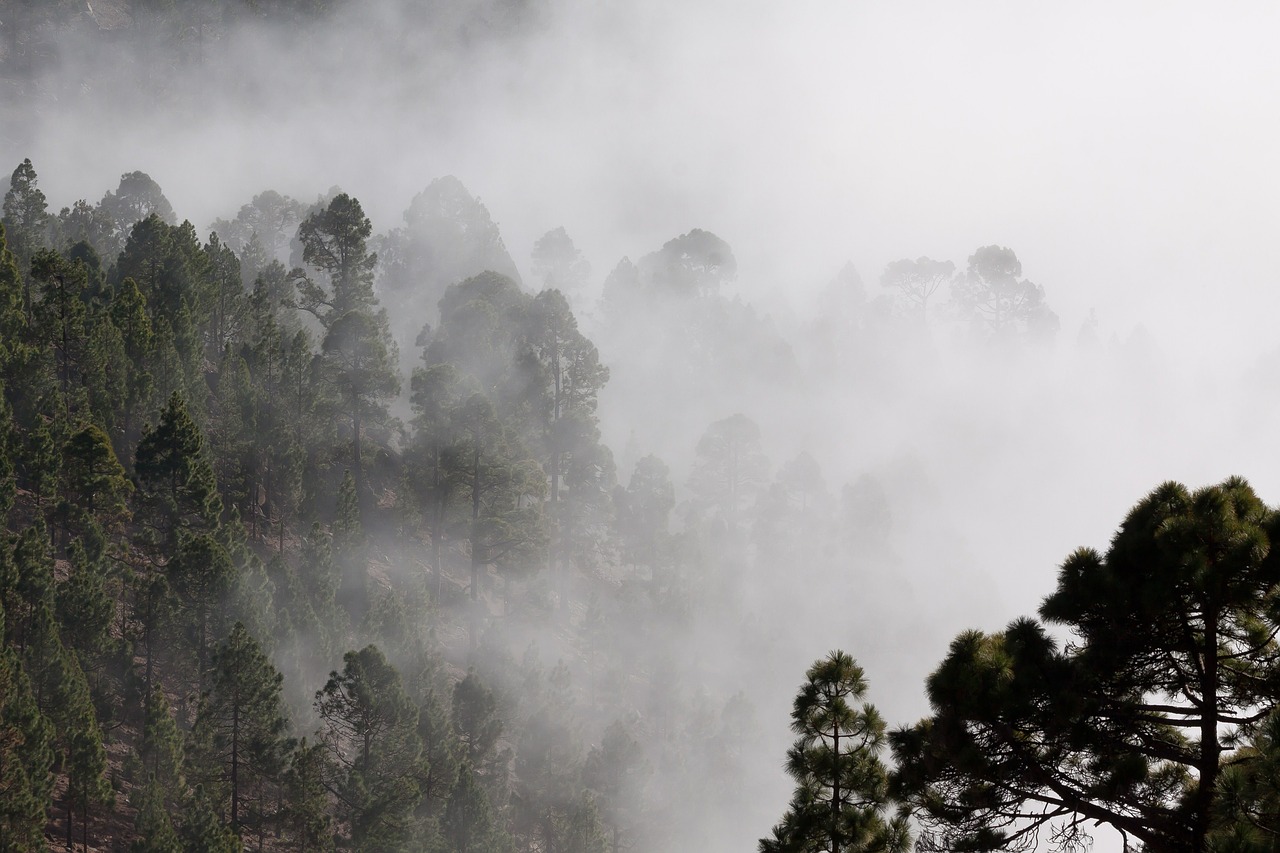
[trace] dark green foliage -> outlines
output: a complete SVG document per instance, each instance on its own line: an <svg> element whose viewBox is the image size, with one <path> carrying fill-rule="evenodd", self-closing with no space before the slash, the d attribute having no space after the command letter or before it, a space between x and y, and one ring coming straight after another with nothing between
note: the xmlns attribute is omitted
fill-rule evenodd
<svg viewBox="0 0 1280 853"><path fill-rule="evenodd" d="M183 747L182 738L167 700L158 687L153 687L145 704L145 716L139 753L143 773L158 786L162 792L172 800L178 798L185 789L185 778L183 772Z"/></svg>
<svg viewBox="0 0 1280 853"><path fill-rule="evenodd" d="M324 723L323 742L333 767L339 821L349 827L349 844L358 849L372 851L389 849L403 842L411 828L411 816L422 797L421 782L426 770L422 754L422 743L417 734L418 710L405 691L398 674L375 645L345 655L343 672L333 672L324 688L316 694L316 709Z"/></svg>
<svg viewBox="0 0 1280 853"><path fill-rule="evenodd" d="M470 768L479 770L494 748L502 732L503 724L497 713L497 701L491 690L484 686L474 669L469 669L466 677L454 687L452 705L452 715L454 728L464 749L464 756Z"/></svg>
<svg viewBox="0 0 1280 853"><path fill-rule="evenodd" d="M223 824L214 805L202 787L197 785L188 801L184 806L179 838L185 853L242 853L243 845L232 828Z"/></svg>
<svg viewBox="0 0 1280 853"><path fill-rule="evenodd" d="M166 806L162 785L152 778L141 787L135 790L138 797L135 827L137 838L130 847L130 853L183 853L183 848L175 830Z"/></svg>
<svg viewBox="0 0 1280 853"><path fill-rule="evenodd" d="M7 231L10 250L14 253L18 268L24 282L23 308L28 318L32 317L34 305L31 270L32 257L49 243L50 219L47 210L47 201L44 194L38 187L38 178L30 160L26 158L12 173L10 186L4 197L2 224Z"/></svg>
<svg viewBox="0 0 1280 853"><path fill-rule="evenodd" d="M847 653L835 650L809 668L806 681L795 700L792 713L792 729L799 737L787 755L787 770L798 784L789 808L769 838L760 840L760 853L841 853L894 853L911 848L905 817L887 821L883 814L888 802L887 770L878 757L884 746L885 724L874 707L865 703L866 682L862 670Z"/></svg>
<svg viewBox="0 0 1280 853"><path fill-rule="evenodd" d="M177 540L179 531L211 531L216 528L221 507L212 469L204 453L204 438L181 397L174 392L161 415L158 425L144 434L139 442L135 463L146 520L158 541L171 549Z"/></svg>
<svg viewBox="0 0 1280 853"><path fill-rule="evenodd" d="M305 737L293 752L288 770L285 776L283 797L285 834L299 850L326 851L333 849L331 808L325 783L327 768L325 746L319 743L308 745Z"/></svg>
<svg viewBox="0 0 1280 853"><path fill-rule="evenodd" d="M227 792L219 800L219 810L227 814L230 828L239 831L244 815L256 815L255 824L270 806L258 796L283 774L287 745L284 734L287 724L283 710L281 691L282 678L241 623L236 623L226 641L220 645L213 657L209 688L202 701L195 725L195 738L206 750L198 759L209 776L210 789Z"/></svg>
<svg viewBox="0 0 1280 853"><path fill-rule="evenodd" d="M1040 616L1069 630L1069 644L1061 645L1035 620L1021 619L1000 634L965 633L927 682L934 715L892 736L901 790L912 795L936 836L971 850L1028 844L1055 817L1073 817L1064 832L1079 833L1082 819L1109 824L1151 850L1206 850L1215 815L1215 793L1224 764L1230 763L1228 732L1264 720L1275 706L1274 590L1280 581L1280 565L1270 548L1278 520L1243 480L1234 479L1192 493L1175 482L1160 486L1130 512L1105 554L1081 548L1063 563L1056 592L1043 603Z"/></svg>
<svg viewBox="0 0 1280 853"><path fill-rule="evenodd" d="M317 316L325 330L320 361L321 372L333 398L334 410L348 427L351 467L359 500L365 502L365 466L363 440L383 441L392 425L386 404L399 393L396 347L389 334L385 312L379 311L372 286L377 257L366 248L371 226L358 201L345 194L339 194L324 209L309 215L299 228L298 238L303 247L303 262L318 271L328 284L316 282L301 270L294 271L298 289L298 307Z"/></svg>
<svg viewBox="0 0 1280 853"><path fill-rule="evenodd" d="M203 534L183 538L177 554L168 566L168 576L183 614L180 620L185 630L185 638L194 656L196 668L190 675L196 684L203 677L215 637L224 634L229 608L229 599L237 580L237 568L220 542L211 535Z"/></svg>
<svg viewBox="0 0 1280 853"><path fill-rule="evenodd" d="M90 424L73 433L64 445L62 470L63 504L60 514L66 535L72 537L84 534L91 523L106 531L116 533L129 518L128 499L132 494L133 488L106 434L95 425Z"/></svg>
<svg viewBox="0 0 1280 853"><path fill-rule="evenodd" d="M32 692L30 683L15 651L7 645L0 649L0 847L5 853L41 849L48 802L53 780L51 772L55 758L52 725L40 712ZM0 629L4 628L4 609L0 606Z"/></svg>
<svg viewBox="0 0 1280 853"><path fill-rule="evenodd" d="M442 833L451 850L461 853L499 853L508 848L509 842L496 819L488 795L465 765L450 795L441 824Z"/></svg>

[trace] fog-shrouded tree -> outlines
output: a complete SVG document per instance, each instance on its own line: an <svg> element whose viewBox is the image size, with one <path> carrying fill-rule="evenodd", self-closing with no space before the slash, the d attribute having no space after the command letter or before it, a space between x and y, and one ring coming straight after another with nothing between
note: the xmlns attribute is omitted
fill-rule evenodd
<svg viewBox="0 0 1280 853"><path fill-rule="evenodd" d="M535 242L531 255L534 274L544 290L559 290L571 301L580 298L592 268L562 226L546 233Z"/></svg>
<svg viewBox="0 0 1280 853"><path fill-rule="evenodd" d="M626 488L617 490L615 501L617 508L617 522L624 545L623 556L634 565L645 565L653 579L669 536L669 521L671 512L675 505L675 494L668 466L656 456L648 455L638 460Z"/></svg>
<svg viewBox="0 0 1280 853"><path fill-rule="evenodd" d="M933 842L968 850L1029 849L1045 834L1059 844L1084 842L1089 825L1107 825L1147 851L1195 853L1217 848L1209 840L1223 805L1223 770L1251 759L1233 748L1242 736L1256 731L1277 707L1277 620L1273 604L1280 577L1280 562L1272 546L1280 521L1239 478L1194 491L1174 482L1159 486L1129 512L1105 553L1082 547L1067 558L1059 571L1057 589L1041 604L1040 615L1054 630L1029 617L1017 620L1001 633L966 632L954 640L946 658L927 681L932 715L892 735L900 791L912 799Z"/></svg>
<svg viewBox="0 0 1280 853"><path fill-rule="evenodd" d="M922 321L927 319L927 308L929 299L945 284L951 282L955 274L955 265L949 261L935 261L924 256L914 260L903 259L889 263L880 278L881 287L895 290L899 293L911 312L918 315Z"/></svg>
<svg viewBox="0 0 1280 853"><path fill-rule="evenodd" d="M564 606L568 591L562 564L566 557L583 548L593 528L599 529L589 510L605 504L612 485L612 460L601 447L595 412L599 393L609 377L609 369L601 364L596 348L578 329L577 320L560 290L544 290L532 300L525 314L524 339L532 358L528 365L535 374L533 391L540 400L540 417L535 419L536 438L542 449L543 468L548 477L548 568L554 581L560 585L560 605Z"/></svg>
<svg viewBox="0 0 1280 853"><path fill-rule="evenodd" d="M6 230L9 247L16 257L19 270L26 281L24 307L30 317L33 302L29 272L30 262L34 254L49 244L51 218L47 210L47 199L38 186L38 178L30 159L25 159L12 173L9 188L4 196L3 215L0 219Z"/></svg>
<svg viewBox="0 0 1280 853"><path fill-rule="evenodd" d="M210 228L237 254L242 254L251 244L255 237L269 261L288 262L290 254L290 246L306 213L305 205L290 197L273 190L266 190L254 196L249 203L242 205L234 219L216 219Z"/></svg>
<svg viewBox="0 0 1280 853"><path fill-rule="evenodd" d="M338 798L338 819L349 829L347 843L357 849L369 851L386 850L404 842L411 829L412 814L422 797L421 781L425 774L422 744L417 733L418 709L406 692L398 673L375 645L345 654L343 671L333 672L325 686L316 695L315 707L325 726L322 732L323 743L334 768L333 788Z"/></svg>
<svg viewBox="0 0 1280 853"><path fill-rule="evenodd" d="M172 206L157 183L145 172L136 171L123 174L116 190L107 192L96 207L105 222L110 222L110 232L102 235L102 244L94 246L105 259L112 260L125 248L125 243L136 223L155 215L163 224L174 225L178 221Z"/></svg>
<svg viewBox="0 0 1280 853"><path fill-rule="evenodd" d="M952 286L952 297L961 317L968 321L976 333L983 337L998 340L1049 338L1058 330L1058 317L1047 307L1044 288L1022 277L1022 266L1013 250L991 244L978 249L969 257L966 272L956 278Z"/></svg>
<svg viewBox="0 0 1280 853"><path fill-rule="evenodd" d="M503 242L500 232L483 203L471 195L458 177L446 176L433 181L415 197L404 214L404 227L393 231L380 241L380 252L385 258L381 271L380 287L415 315L434 323L437 318L437 306L448 288L468 278L490 272L518 283L520 275Z"/></svg>
<svg viewBox="0 0 1280 853"><path fill-rule="evenodd" d="M399 393L398 352L389 332L386 312L378 309L373 289L373 276L378 257L367 248L371 225L358 201L344 193L333 198L326 207L309 215L298 229L303 262L322 276L319 282L302 269L294 272L298 290L297 307L315 315L325 330L320 356L321 371L333 395L335 410L347 425L352 473L361 504L366 500L365 453L362 445L371 433L377 437L392 427L387 403Z"/></svg>
<svg viewBox="0 0 1280 853"><path fill-rule="evenodd" d="M787 770L798 785L787 812L769 837L760 841L760 853L902 853L911 848L905 815L888 818L888 770L879 757L885 746L885 724L876 709L865 701L867 686L863 670L847 653L837 650L812 664L792 707L792 728L799 737L787 754Z"/></svg>
<svg viewBox="0 0 1280 853"><path fill-rule="evenodd" d="M751 418L739 413L711 424L696 445L697 456L690 480L690 488L703 511L709 512L729 529L736 528L745 510L763 486L768 475L769 463L763 452L759 427Z"/></svg>

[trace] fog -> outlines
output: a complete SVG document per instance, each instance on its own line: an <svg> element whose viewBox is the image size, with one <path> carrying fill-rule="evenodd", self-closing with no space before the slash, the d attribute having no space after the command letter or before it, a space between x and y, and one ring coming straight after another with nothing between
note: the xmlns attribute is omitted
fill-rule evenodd
<svg viewBox="0 0 1280 853"><path fill-rule="evenodd" d="M381 0L338 10L333 19L301 32L235 31L210 48L205 63L150 64L122 49L78 49L71 34L33 92L10 93L0 137L0 165L32 159L53 209L99 196L135 168L153 176L179 213L202 231L269 187L308 202L336 185L360 199L379 233L403 226L402 212L433 179L454 174L488 209L529 290L539 287L529 253L541 234L562 225L593 267L574 309L613 373L597 412L624 486L638 458L653 452L670 464L678 500L687 500L698 440L709 424L740 412L757 422L773 473L803 450L818 460L830 496L869 473L883 485L893 519L883 551L827 555L804 569L745 563L713 576L728 585L694 606L689 636L671 641L698 647L683 671L718 709L738 691L753 705L759 738L742 747L749 776L737 802L709 807L681 839L719 851L750 849L783 812L792 784L782 771L790 703L809 663L834 647L846 648L867 670L873 700L895 726L927 712L922 683L960 629L998 630L1052 592L1057 566L1077 545L1104 547L1129 507L1165 479L1199 487L1241 473L1268 502L1280 501L1274 442L1280 422L1271 394L1280 356L1274 325L1280 257L1280 52L1273 50L1280 14L1275 4L864 4L746 0L550 1L477 24L459 8L427 22L410 4ZM796 369L769 377L754 366L697 378L609 320L600 300L605 279L623 256L635 261L697 227L731 245L738 272L719 292L785 345ZM964 265L978 246L1009 246L1061 322L1051 343L1001 348L975 345L938 291L927 336L907 325L840 327L828 286L848 261L860 274L866 302L850 311L865 320L892 294L879 284L888 262L925 256ZM824 319L836 344L865 343L863 352L835 357L818 345ZM1092 344L1080 334L1092 311L1097 325ZM429 318L410 317L401 330L410 335ZM419 353L401 351L405 376Z"/></svg>

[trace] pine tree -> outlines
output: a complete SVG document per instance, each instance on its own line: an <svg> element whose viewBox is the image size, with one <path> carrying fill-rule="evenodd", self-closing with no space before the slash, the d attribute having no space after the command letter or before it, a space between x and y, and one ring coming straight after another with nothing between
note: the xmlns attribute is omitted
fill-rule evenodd
<svg viewBox="0 0 1280 853"><path fill-rule="evenodd" d="M331 806L325 783L325 747L318 743L309 745L304 737L293 753L285 778L283 800L285 833L297 850L323 853L333 849Z"/></svg>
<svg viewBox="0 0 1280 853"><path fill-rule="evenodd" d="M9 241L24 279L27 283L25 290L24 309L30 317L33 304L29 272L32 257L48 243L50 221L45 194L38 188L38 177L29 158L25 160L15 168L11 176L10 186L4 197L2 224L9 232Z"/></svg>
<svg viewBox="0 0 1280 853"><path fill-rule="evenodd" d="M184 850L188 853L240 853L245 848L232 828L223 824L218 815L217 810L202 787L197 784L183 810L183 818L178 836Z"/></svg>
<svg viewBox="0 0 1280 853"><path fill-rule="evenodd" d="M70 537L82 534L85 528L81 513L107 531L116 532L129 517L128 500L134 490L106 434L95 425L90 424L73 433L63 446L63 510L61 514L66 535Z"/></svg>
<svg viewBox="0 0 1280 853"><path fill-rule="evenodd" d="M216 775L219 789L226 789L229 802L229 824L232 830L240 831L243 815L248 808L263 813L266 803L251 802L252 793L263 790L263 783L278 779L283 770L286 722L282 705L281 691L282 677L241 623L236 623L229 636L214 654L209 689L202 702L195 726L197 740L207 744L208 753L201 758Z"/></svg>
<svg viewBox="0 0 1280 853"><path fill-rule="evenodd" d="M811 666L793 707L792 728L799 737L788 753L787 770L798 784L790 806L770 838L760 840L760 853L893 853L910 849L905 817L887 821L882 814L888 802L887 771L877 754L884 748L885 724L874 707L864 702L867 687L863 671L846 652L834 651Z"/></svg>
<svg viewBox="0 0 1280 853"><path fill-rule="evenodd" d="M155 541L172 553L180 530L192 532L211 531L216 528L221 509L212 469L204 453L204 439L181 397L175 392L170 398L157 426L144 434L138 445L135 464L146 520L153 532Z"/></svg>
<svg viewBox="0 0 1280 853"><path fill-rule="evenodd" d="M402 842L410 828L410 819L422 796L420 781L425 774L421 743L417 733L417 708L404 690L400 677L376 646L368 646L362 650L345 654L343 672L333 672L324 688L316 694L315 708L326 726L322 739L338 774L334 784L338 797L340 822L349 827L351 846L368 851L384 850Z"/></svg>
<svg viewBox="0 0 1280 853"><path fill-rule="evenodd" d="M187 616L179 620L184 626L189 646L195 653L195 671L188 674L197 686L205 674L214 638L223 634L229 601L237 581L237 568L221 543L210 534L191 535L184 536L178 551L167 568L171 586Z"/></svg>
<svg viewBox="0 0 1280 853"><path fill-rule="evenodd" d="M469 767L475 770L480 769L496 745L503 729L503 722L498 715L497 700L491 690L484 686L472 667L465 677L455 685L452 700L452 715L454 728L464 749L464 755Z"/></svg>
<svg viewBox="0 0 1280 853"><path fill-rule="evenodd" d="M55 760L52 725L39 711L27 676L14 649L6 644L0 646L0 851L7 853L41 849L53 779L51 771ZM0 636L5 633L4 607L0 605Z"/></svg>
<svg viewBox="0 0 1280 853"><path fill-rule="evenodd" d="M368 551L360 519L359 501L354 478L348 470L344 476L337 495L337 512L332 528L332 558L340 580L336 595L337 601L346 608L354 623L359 623L369 606L367 586Z"/></svg>
<svg viewBox="0 0 1280 853"><path fill-rule="evenodd" d="M83 299L88 283L88 271L84 264L70 262L56 252L44 250L37 253L31 260L31 278L40 285L39 297L31 311L35 338L41 346L50 349L54 355L55 372L61 392L62 411L69 414L73 411L73 389L80 389L87 356L88 340L86 307Z"/></svg>
<svg viewBox="0 0 1280 853"><path fill-rule="evenodd" d="M349 427L351 468L360 502L364 505L366 487L363 443L373 433L392 427L387 403L399 393L400 382L397 370L398 352L389 332L386 313L378 310L372 284L377 258L366 246L372 227L358 201L345 194L337 195L325 209L309 215L299 228L298 237L303 247L303 261L327 278L327 288L297 269L298 307L314 314L325 329L320 358L321 372L333 395L335 411Z"/></svg>
<svg viewBox="0 0 1280 853"><path fill-rule="evenodd" d="M442 833L451 850L461 853L499 853L509 847L509 843L494 814L493 808L483 787L479 784L469 766L464 765L461 769L448 801L441 824Z"/></svg>
<svg viewBox="0 0 1280 853"><path fill-rule="evenodd" d="M182 737L168 703L161 689L157 686L152 688L145 709L145 716L139 753L143 774L174 802L183 793L186 784L183 769L184 754Z"/></svg>
<svg viewBox="0 0 1280 853"><path fill-rule="evenodd" d="M130 853L183 853L183 848L175 831L166 806L162 784L152 778L134 792L139 797L135 825L136 839L129 848Z"/></svg>
<svg viewBox="0 0 1280 853"><path fill-rule="evenodd" d="M118 419L121 433L116 445L118 455L123 459L132 459L134 447L140 435L154 391L154 378L152 373L151 360L154 353L154 329L147 310L146 301L133 278L125 278L118 288L108 310L111 321L119 332L123 349L126 356L123 394L118 403Z"/></svg>

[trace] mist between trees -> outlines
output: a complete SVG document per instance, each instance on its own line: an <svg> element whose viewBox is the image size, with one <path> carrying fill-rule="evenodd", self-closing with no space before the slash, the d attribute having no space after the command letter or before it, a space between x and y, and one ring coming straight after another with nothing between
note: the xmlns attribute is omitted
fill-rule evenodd
<svg viewBox="0 0 1280 853"><path fill-rule="evenodd" d="M876 288L846 266L827 287L812 318L768 317L730 293L739 267L728 242L696 228L598 277L562 227L535 241L525 282L487 211L455 177L436 180L412 200L402 227L376 234L356 197L336 189L308 204L265 190L200 236L144 172L125 173L116 191L51 212L31 161L22 162L5 197L0 285L4 543L0 558L5 647L0 669L1 847L108 849L618 850L723 849L863 850L1079 847L1091 826L1109 825L1150 850L1256 849L1271 844L1269 766L1274 643L1273 514L1240 479L1197 491L1164 485L1132 511L1106 553L1075 551L1039 612L1066 635L1026 619L997 634L959 630L1022 610L1022 591L1046 592L1065 546L1019 581L983 565L965 513L943 491L988 465L969 493L991 502L990 483L1032 490L1040 472L1011 473L1005 461L1081 425L1050 398L1084 377L1102 394L1128 395L1127 377L1159 383L1159 355L1136 339L1105 344L1092 318L1075 336L1062 335L1049 298L1005 246L978 247L962 266L923 258L890 263ZM838 652L813 665L792 713L798 740L788 755L782 709L815 648L848 645L878 678ZM935 421L888 444L879 427L912 411ZM949 465L906 447L940 431ZM798 788L787 810L783 759ZM895 726L866 701L883 694ZM927 696L932 716L905 727Z"/></svg>

